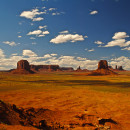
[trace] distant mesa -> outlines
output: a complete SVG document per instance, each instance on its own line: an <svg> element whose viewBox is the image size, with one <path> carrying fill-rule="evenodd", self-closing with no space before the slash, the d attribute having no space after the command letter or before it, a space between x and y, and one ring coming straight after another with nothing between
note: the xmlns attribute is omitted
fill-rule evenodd
<svg viewBox="0 0 130 130"><path fill-rule="evenodd" d="M66 71L71 72L75 70L71 67L60 67L61 71Z"/></svg>
<svg viewBox="0 0 130 130"><path fill-rule="evenodd" d="M117 70L122 71L124 70L122 66L119 66L117 69Z"/></svg>
<svg viewBox="0 0 130 130"><path fill-rule="evenodd" d="M29 65L29 62L26 60L21 60L19 61L18 61L17 65L17 69L13 69L8 72L11 72L13 74L31 74L35 73L50 72L87 72L90 70L85 69L81 69L80 65L75 71L72 67L61 67L58 65ZM117 65L114 70L112 67L113 66L108 66L108 62L105 60L100 60L98 64L98 68L96 70L92 71L86 75L113 75L117 74L116 71L120 71L124 70L122 66L117 67Z"/></svg>
<svg viewBox="0 0 130 130"><path fill-rule="evenodd" d="M30 65L30 69L35 72L38 71L51 71L49 72L53 71L57 71L61 69L60 68L59 65Z"/></svg>
<svg viewBox="0 0 130 130"><path fill-rule="evenodd" d="M28 74L37 73L48 72L65 71L70 72L75 70L71 67L61 67L58 65L29 65L29 62L26 60L21 60L17 62L17 69L13 69L8 72L11 72L13 74Z"/></svg>
<svg viewBox="0 0 130 130"><path fill-rule="evenodd" d="M115 68L112 68L112 66L108 66L109 69L113 71L125 71L122 66L117 66L116 64Z"/></svg>
<svg viewBox="0 0 130 130"><path fill-rule="evenodd" d="M98 69L93 71L89 74L87 75L114 75L118 73L113 72L108 65L108 62L105 60L100 60L98 64Z"/></svg>

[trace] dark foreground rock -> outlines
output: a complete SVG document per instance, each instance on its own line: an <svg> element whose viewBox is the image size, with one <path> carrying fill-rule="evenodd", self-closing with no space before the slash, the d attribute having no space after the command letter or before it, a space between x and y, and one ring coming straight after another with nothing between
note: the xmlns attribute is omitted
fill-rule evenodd
<svg viewBox="0 0 130 130"><path fill-rule="evenodd" d="M69 130L74 128L89 129L95 130L102 129L109 130L110 128L114 129L117 128L118 130L118 123L110 118L99 118L98 116L94 115L80 114L82 115L75 115L74 120L72 119L69 120L71 121L67 121L67 124L61 121L62 120L64 119L64 116L68 116L66 114L62 114L62 112L57 110L58 111L53 111L48 109L38 108L29 108L23 109L25 108L19 108L13 104L14 105L11 105L0 100L0 123L12 126L12 127L15 125L23 126L35 128L42 130L63 130L61 129ZM109 129L106 129L107 128Z"/></svg>

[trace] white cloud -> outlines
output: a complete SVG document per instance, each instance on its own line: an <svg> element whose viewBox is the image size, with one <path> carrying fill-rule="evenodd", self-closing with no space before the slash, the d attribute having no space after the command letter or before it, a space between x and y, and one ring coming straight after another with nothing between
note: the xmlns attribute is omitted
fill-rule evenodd
<svg viewBox="0 0 130 130"><path fill-rule="evenodd" d="M50 41L51 42L57 44L68 42L74 42L81 41L85 40L83 36L78 34L65 34L63 35L61 34L59 35Z"/></svg>
<svg viewBox="0 0 130 130"><path fill-rule="evenodd" d="M30 50L23 50L23 56L33 57L37 56L37 54Z"/></svg>
<svg viewBox="0 0 130 130"><path fill-rule="evenodd" d="M36 18L33 18L33 21L40 21L45 19L41 17L40 17Z"/></svg>
<svg viewBox="0 0 130 130"><path fill-rule="evenodd" d="M91 11L90 14L93 15L97 14L99 12L95 10L96 11Z"/></svg>
<svg viewBox="0 0 130 130"><path fill-rule="evenodd" d="M55 15L60 15L62 13L57 12L56 13L52 13L53 17Z"/></svg>
<svg viewBox="0 0 130 130"><path fill-rule="evenodd" d="M35 30L33 31L28 33L27 35L36 35L38 37L43 37L51 32L47 31L43 31L39 30ZM31 37L31 39L35 39L33 38Z"/></svg>
<svg viewBox="0 0 130 130"><path fill-rule="evenodd" d="M23 36L18 36L18 38L21 38Z"/></svg>
<svg viewBox="0 0 130 130"><path fill-rule="evenodd" d="M43 34L39 35L37 36L39 37L45 37L45 35Z"/></svg>
<svg viewBox="0 0 130 130"><path fill-rule="evenodd" d="M121 66L123 66L124 69L129 70L130 70L130 57L120 56L122 57L114 58L116 59L111 59L111 61L109 62L111 66L115 67L116 65Z"/></svg>
<svg viewBox="0 0 130 130"><path fill-rule="evenodd" d="M13 41L9 42L11 41L5 41L2 43L7 44L11 46L16 46L17 44Z"/></svg>
<svg viewBox="0 0 130 130"><path fill-rule="evenodd" d="M116 32L112 38L113 39L123 39L129 37L126 32L117 32L117 34Z"/></svg>
<svg viewBox="0 0 130 130"><path fill-rule="evenodd" d="M1 57L0 64L0 69L6 70L14 68L16 68L17 62L22 59L28 60L30 64L41 65L49 64L54 65L56 64L62 67L72 67L76 69L79 65L82 69L86 69L86 68L91 70L93 69L97 69L98 64L98 60L91 60L83 57L67 56L65 55L59 56L56 54L45 54L45 55L41 57L36 54L36 53L31 50L23 50L23 55L19 56L18 57L17 53L14 53L8 58L5 57L4 52L1 48L0 50L0 59ZM110 59L109 64L110 66L111 64L114 68L116 66L114 65L123 66L124 69L129 69L130 71L130 58L128 57L122 56L114 59Z"/></svg>
<svg viewBox="0 0 130 130"><path fill-rule="evenodd" d="M49 8L49 12L50 11L56 10L56 8Z"/></svg>
<svg viewBox="0 0 130 130"><path fill-rule="evenodd" d="M104 44L104 43L100 41L96 41L93 43L100 45Z"/></svg>
<svg viewBox="0 0 130 130"><path fill-rule="evenodd" d="M103 47L111 47L115 46L126 47L130 45L130 41L126 41L125 38L129 37L126 32L117 32L117 34L116 32L112 38L113 40L114 38L114 40L107 43L108 44Z"/></svg>
<svg viewBox="0 0 130 130"><path fill-rule="evenodd" d="M4 52L1 48L0 50L0 58L4 58L5 57Z"/></svg>
<svg viewBox="0 0 130 130"><path fill-rule="evenodd" d="M130 51L130 47L127 47L122 49L120 50L126 50Z"/></svg>
<svg viewBox="0 0 130 130"><path fill-rule="evenodd" d="M93 48L89 50L87 51L89 52L91 52L95 51Z"/></svg>
<svg viewBox="0 0 130 130"><path fill-rule="evenodd" d="M37 38L31 37L29 38L33 40Z"/></svg>
<svg viewBox="0 0 130 130"><path fill-rule="evenodd" d="M88 38L88 36L84 36L84 38Z"/></svg>
<svg viewBox="0 0 130 130"><path fill-rule="evenodd" d="M39 26L39 29L44 29L42 28L46 29L47 27L47 25L43 26Z"/></svg>
<svg viewBox="0 0 130 130"><path fill-rule="evenodd" d="M33 9L30 11L23 11L20 15L20 17L26 17L24 18L30 19L34 21L40 20L44 20L40 18L42 17L40 17L36 18L36 16L43 14L45 14L45 12L39 12L39 10L37 9Z"/></svg>
<svg viewBox="0 0 130 130"><path fill-rule="evenodd" d="M34 42L33 41L32 45L36 45L38 43Z"/></svg>
<svg viewBox="0 0 130 130"><path fill-rule="evenodd" d="M118 46L122 47L129 46L130 45L130 41L126 42L126 40L124 39L119 39L109 42L108 43L108 44L103 47L109 47Z"/></svg>
<svg viewBox="0 0 130 130"><path fill-rule="evenodd" d="M17 56L19 54L16 53L14 53L10 55L14 56Z"/></svg>
<svg viewBox="0 0 130 130"><path fill-rule="evenodd" d="M63 34L65 34L70 33L68 32L70 31L66 30L58 33Z"/></svg>
<svg viewBox="0 0 130 130"><path fill-rule="evenodd" d="M41 33L45 35L49 34L49 31L44 31Z"/></svg>
<svg viewBox="0 0 130 130"><path fill-rule="evenodd" d="M45 56L43 58L47 59L45 58L51 58L53 56L49 54L45 54L47 55L43 55Z"/></svg>
<svg viewBox="0 0 130 130"><path fill-rule="evenodd" d="M57 56L57 54L51 54L51 56Z"/></svg>
<svg viewBox="0 0 130 130"><path fill-rule="evenodd" d="M40 30L36 30L31 32L30 32L26 35L38 35L42 33L42 31Z"/></svg>

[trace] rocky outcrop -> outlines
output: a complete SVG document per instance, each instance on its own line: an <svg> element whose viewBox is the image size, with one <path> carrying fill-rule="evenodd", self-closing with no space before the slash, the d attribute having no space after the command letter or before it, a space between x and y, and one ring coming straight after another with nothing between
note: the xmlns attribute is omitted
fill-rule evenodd
<svg viewBox="0 0 130 130"><path fill-rule="evenodd" d="M30 66L28 61L26 60L22 60L18 61L17 65L17 69L24 69L28 71L30 70Z"/></svg>
<svg viewBox="0 0 130 130"><path fill-rule="evenodd" d="M56 71L60 70L60 69L59 65L30 65L30 69L34 71Z"/></svg>
<svg viewBox="0 0 130 130"><path fill-rule="evenodd" d="M121 66L117 66L116 64L114 71L124 71L123 67Z"/></svg>
<svg viewBox="0 0 130 130"><path fill-rule="evenodd" d="M18 61L17 65L17 69L16 69L12 71L11 72L11 73L16 74L30 74L34 72L30 70L30 66L28 61L26 60L21 60L19 61Z"/></svg>
<svg viewBox="0 0 130 130"><path fill-rule="evenodd" d="M109 69L108 64L109 63L105 60L100 60L98 64L98 69L94 71L93 71L88 75L115 75L116 73Z"/></svg>
<svg viewBox="0 0 130 130"><path fill-rule="evenodd" d="M106 60L100 60L98 64L98 69L108 69L108 64Z"/></svg>
<svg viewBox="0 0 130 130"><path fill-rule="evenodd" d="M28 127L29 130L33 130L33 128L36 128L40 130L70 130L75 128L76 129L89 129L96 130L100 129L105 130L109 130L110 128L113 130L118 130L120 129L118 125L119 125L118 122L110 118L102 118L98 116L94 115L87 114L83 113L74 115L75 118L72 121L71 117L70 120L65 121L61 121L62 119L66 119L66 116L70 116L68 114L68 112L57 110L52 110L41 108L34 108L32 107L28 108L24 108L18 107L14 104L12 104L6 103L0 100L0 124L4 124L7 126L13 126L9 128L12 128L11 130L13 130L13 128L13 127L18 126L17 128L20 130L24 130L19 126L26 126L26 130L27 130ZM7 129L9 130L11 129Z"/></svg>
<svg viewBox="0 0 130 130"><path fill-rule="evenodd" d="M81 71L82 71L81 67L79 66L76 71L80 72Z"/></svg>
<svg viewBox="0 0 130 130"><path fill-rule="evenodd" d="M71 67L60 67L60 70L63 71L70 71L68 72L73 71L75 70Z"/></svg>

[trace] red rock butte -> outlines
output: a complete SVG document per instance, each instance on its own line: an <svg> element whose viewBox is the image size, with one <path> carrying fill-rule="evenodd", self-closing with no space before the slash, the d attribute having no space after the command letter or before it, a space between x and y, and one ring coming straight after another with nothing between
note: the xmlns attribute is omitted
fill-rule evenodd
<svg viewBox="0 0 130 130"><path fill-rule="evenodd" d="M19 61L18 61L17 65L17 69L16 69L12 71L11 72L11 73L16 74L30 74L34 72L30 70L30 66L28 61L26 60L21 60Z"/></svg>
<svg viewBox="0 0 130 130"><path fill-rule="evenodd" d="M113 75L118 74L109 69L108 62L105 60L100 60L98 64L98 69L93 71L89 74L87 75L96 75L94 76L99 75Z"/></svg>
<svg viewBox="0 0 130 130"><path fill-rule="evenodd" d="M21 60L19 61L18 61L17 65L17 69L23 69L30 70L30 66L28 61L26 60Z"/></svg>

